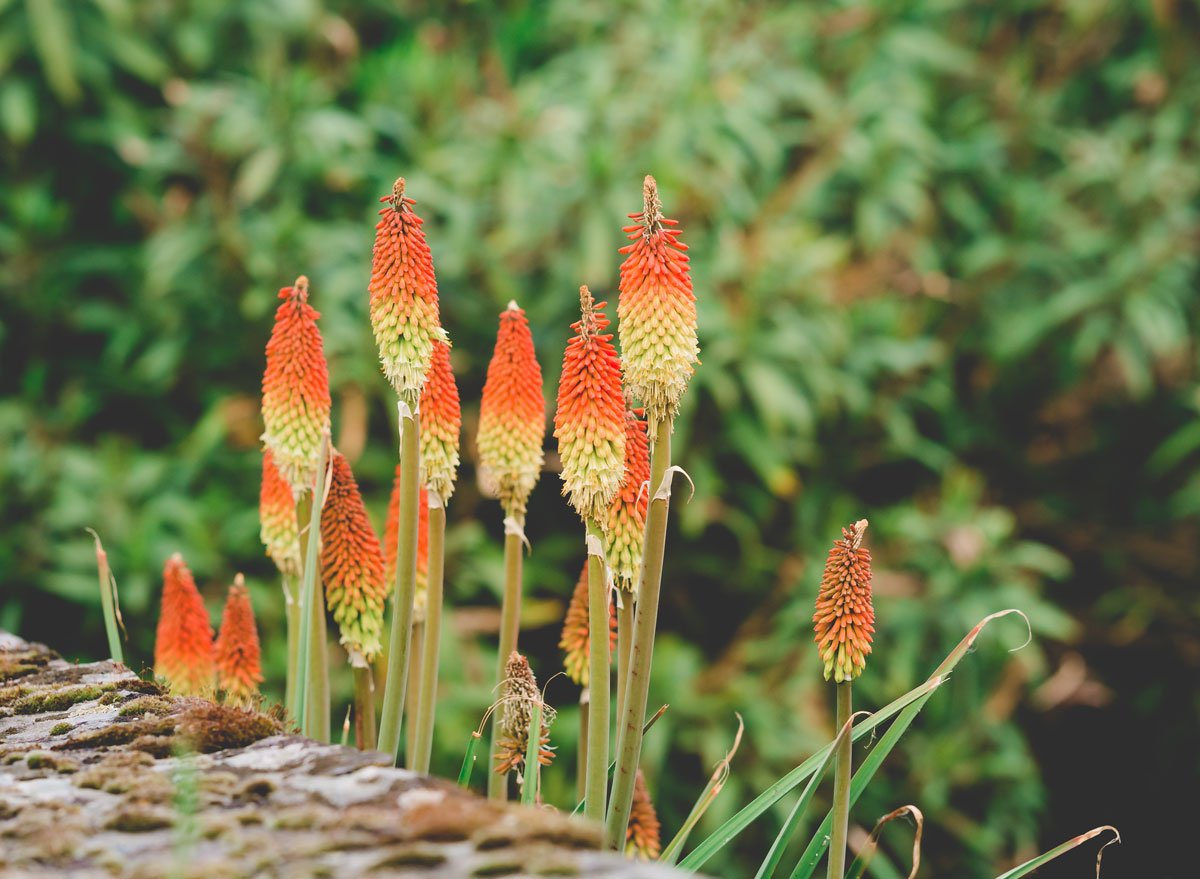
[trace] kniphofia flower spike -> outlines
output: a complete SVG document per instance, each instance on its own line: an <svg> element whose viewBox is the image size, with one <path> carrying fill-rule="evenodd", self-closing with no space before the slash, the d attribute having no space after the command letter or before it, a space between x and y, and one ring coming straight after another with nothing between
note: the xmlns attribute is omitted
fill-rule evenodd
<svg viewBox="0 0 1200 879"><path fill-rule="evenodd" d="M228 701L246 704L252 702L259 692L259 684L263 681L260 644L249 594L242 575L238 573L229 591L215 648L218 687L224 691Z"/></svg>
<svg viewBox="0 0 1200 879"><path fill-rule="evenodd" d="M262 475L260 494L260 536L268 554L282 575L299 578L301 571L300 544L294 497L290 486L276 467L273 455L268 447L263 450Z"/></svg>
<svg viewBox="0 0 1200 879"><path fill-rule="evenodd" d="M644 860L657 860L661 852L660 823L648 791L643 772L639 768L635 780L633 801L627 830L625 854Z"/></svg>
<svg viewBox="0 0 1200 879"><path fill-rule="evenodd" d="M626 412L624 475L619 492L609 506L604 539L606 557L617 586L626 591L635 590L642 558L642 549L646 517L650 493L648 483L650 476L649 448L646 422L640 418L641 410Z"/></svg>
<svg viewBox="0 0 1200 879"><path fill-rule="evenodd" d="M448 344L438 340L434 345L428 373L420 400L420 459L424 486L436 494L444 505L453 493L458 469L461 425L461 413L459 393L451 367Z"/></svg>
<svg viewBox="0 0 1200 879"><path fill-rule="evenodd" d="M179 695L208 695L214 686L215 664L213 633L208 613L190 572L179 553L175 553L165 563L162 603L155 644L155 675L166 680L172 693Z"/></svg>
<svg viewBox="0 0 1200 879"><path fill-rule="evenodd" d="M541 702L541 694L534 676L525 657L513 650L506 665L502 690L503 698L500 723L501 733L494 758L497 764L494 772L502 774L515 770L520 776L523 771L532 721L532 705L536 702ZM553 710L543 703L538 758L540 765L551 765L555 751L549 745L549 726L553 719Z"/></svg>
<svg viewBox="0 0 1200 879"><path fill-rule="evenodd" d="M863 519L842 530L842 538L835 542L828 555L814 613L815 638L824 667L824 676L827 681L832 676L836 682L850 681L859 676L865 667L866 656L870 653L874 623L871 587L871 553L861 544L868 522Z"/></svg>

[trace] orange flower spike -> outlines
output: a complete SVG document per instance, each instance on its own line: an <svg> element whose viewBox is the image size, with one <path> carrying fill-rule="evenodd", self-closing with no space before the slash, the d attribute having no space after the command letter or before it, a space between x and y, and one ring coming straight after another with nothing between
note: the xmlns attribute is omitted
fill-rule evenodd
<svg viewBox="0 0 1200 879"><path fill-rule="evenodd" d="M329 428L331 403L328 370L323 351L321 335L316 323L319 313L308 304L308 279L301 275L292 287L283 288L278 296L285 301L277 308L274 325L266 350L266 366L262 383L262 411L265 427L263 440L272 453L276 465L296 495L314 485L322 435Z"/></svg>
<svg viewBox="0 0 1200 879"><path fill-rule="evenodd" d="M832 676L836 682L850 681L859 676L865 667L866 657L870 652L874 625L871 586L871 553L861 544L868 522L865 518L842 530L843 537L836 541L828 555L813 617L816 641L824 667L826 681Z"/></svg>
<svg viewBox="0 0 1200 879"><path fill-rule="evenodd" d="M650 478L649 447L646 422L640 418L642 410L626 411L626 435L624 465L624 474L620 490L609 506L604 537L606 556L617 586L631 592L635 589L641 564L643 537L650 493L647 484Z"/></svg>
<svg viewBox="0 0 1200 879"><path fill-rule="evenodd" d="M460 459L459 454L461 426L461 413L459 393L451 367L448 344L438 340L434 344L431 362L420 401L420 463L424 473L423 484L445 504L453 493Z"/></svg>
<svg viewBox="0 0 1200 879"><path fill-rule="evenodd" d="M220 630L215 645L215 653L218 687L225 692L227 701L248 705L258 694L262 680L260 644L250 597L242 575L238 574L229 591L223 613Z"/></svg>
<svg viewBox="0 0 1200 879"><path fill-rule="evenodd" d="M643 772L639 768L635 780L633 799L627 831L625 851L626 855L645 860L657 860L661 852L661 827L646 784Z"/></svg>
<svg viewBox="0 0 1200 879"><path fill-rule="evenodd" d="M597 523L602 529L607 528L609 506L617 495L624 477L626 422L620 360L612 343L612 333L603 333L610 321L602 312L606 302L595 303L589 290L586 286L580 288L581 319L572 325L577 333L567 343L559 386L555 427L562 467L563 493L584 521Z"/></svg>
<svg viewBox="0 0 1200 879"><path fill-rule="evenodd" d="M626 382L632 395L644 404L651 422L674 416L683 393L698 361L697 320L695 298L686 254L687 246L680 241L677 221L664 218L656 182L648 175L644 182L644 212L628 215L637 222L623 229L633 243L620 249L626 257L620 268L618 315L621 347Z"/></svg>
<svg viewBox="0 0 1200 879"><path fill-rule="evenodd" d="M417 575L414 611L414 619L418 621L423 619L427 582L428 558L428 492L422 485L419 490L418 507ZM390 584L395 582L398 547L398 529L400 466L398 463L396 470L386 518L384 551L385 565L385 583Z"/></svg>
<svg viewBox="0 0 1200 879"><path fill-rule="evenodd" d="M438 293L433 263L420 218L413 210L414 200L404 195L405 178L398 178L391 194L379 199L385 204L376 227L371 278L369 283L371 323L378 348L383 372L398 394L411 407L417 404L428 372L435 342L447 340L440 324Z"/></svg>
<svg viewBox="0 0 1200 879"><path fill-rule="evenodd" d="M266 447L263 451L262 476L260 495L260 535L268 556L272 558L278 570L286 576L299 577L301 573L300 545L294 498L291 488L276 466L270 449Z"/></svg>
<svg viewBox="0 0 1200 879"><path fill-rule="evenodd" d="M543 463L543 445L545 434L545 405L542 388L542 374L534 352L533 340L524 311L512 301L501 315L497 340L482 394L477 441L480 462L479 479L484 491L499 498L506 515L523 524L528 497L539 477Z"/></svg>
<svg viewBox="0 0 1200 879"><path fill-rule="evenodd" d="M165 680L174 695L207 695L212 692L216 670L212 627L208 613L191 573L179 553L175 553L165 563L161 611L156 634L154 675Z"/></svg>
<svg viewBox="0 0 1200 879"><path fill-rule="evenodd" d="M589 655L588 583L587 568L585 563L568 606L559 645L564 652L564 668L567 675L577 684L585 688L589 683ZM610 652L615 649L617 638L616 602L610 602Z"/></svg>
<svg viewBox="0 0 1200 879"><path fill-rule="evenodd" d="M368 518L359 489L348 462L342 454L335 451L332 458L332 478L327 499L321 513L321 569L325 581L327 602L341 631L341 643L346 647L352 662L371 661L380 652L385 603L388 593L384 578L384 560L381 546Z"/></svg>

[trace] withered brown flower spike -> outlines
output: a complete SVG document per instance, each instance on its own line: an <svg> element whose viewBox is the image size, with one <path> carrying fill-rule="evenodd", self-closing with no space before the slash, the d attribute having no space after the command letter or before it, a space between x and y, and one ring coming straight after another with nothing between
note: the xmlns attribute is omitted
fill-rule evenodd
<svg viewBox="0 0 1200 879"><path fill-rule="evenodd" d="M523 783L523 772L532 719L531 706L541 702L542 697L536 680L525 657L513 650L506 665L502 694L503 703L501 708L500 735L497 745L495 772L502 774L512 771L518 772L518 781ZM553 719L554 711L543 703L538 762L544 766L552 762L555 752L549 745L549 726Z"/></svg>

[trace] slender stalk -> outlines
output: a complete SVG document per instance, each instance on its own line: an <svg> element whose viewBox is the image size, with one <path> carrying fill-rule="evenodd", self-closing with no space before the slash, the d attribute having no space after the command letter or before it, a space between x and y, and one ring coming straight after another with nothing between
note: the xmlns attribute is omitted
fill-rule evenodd
<svg viewBox="0 0 1200 879"><path fill-rule="evenodd" d="M318 563L316 571L314 599L311 605L313 639L311 648L309 678L310 695L308 705L310 720L309 736L323 743L331 742L331 715L326 608ZM319 510L315 516L319 522Z"/></svg>
<svg viewBox="0 0 1200 879"><path fill-rule="evenodd" d="M828 879L843 879L845 868L852 753L850 736L840 738L835 754L834 794L832 810L833 819L828 860ZM840 729L850 720L852 713L852 690L850 681L837 683L837 724Z"/></svg>
<svg viewBox="0 0 1200 879"><path fill-rule="evenodd" d="M635 604L633 592L625 592L619 596L622 600L618 607L617 675L616 698L616 717L619 721L624 715L625 694L627 681L631 643L635 619Z"/></svg>
<svg viewBox="0 0 1200 879"><path fill-rule="evenodd" d="M282 579L282 587L284 592L287 630L287 672L284 704L290 708L295 704L295 690L297 682L297 667L299 655L300 631L300 609L299 582L294 576L284 575Z"/></svg>
<svg viewBox="0 0 1200 879"><path fill-rule="evenodd" d="M476 759L476 753L478 744L483 735L477 730L473 730L471 734L461 767L458 779L458 783L460 787L469 788L470 784L471 776Z"/></svg>
<svg viewBox="0 0 1200 879"><path fill-rule="evenodd" d="M415 726L415 758L410 768L428 774L430 768L435 722L443 597L446 514L444 506L440 502L429 507L428 563L425 638L421 667L420 693Z"/></svg>
<svg viewBox="0 0 1200 879"><path fill-rule="evenodd" d="M419 435L418 414L400 403L401 465L396 579L387 671L379 736L379 749L397 759L408 676L416 579L416 560L419 484Z"/></svg>
<svg viewBox="0 0 1200 879"><path fill-rule="evenodd" d="M580 694L579 715L580 724L578 740L577 782L577 801L582 803L585 799L588 751L587 746L587 731L589 722L590 706L590 691L589 687L583 687Z"/></svg>
<svg viewBox="0 0 1200 879"><path fill-rule="evenodd" d="M610 698L610 644L609 625L610 615L603 546L598 527L593 523L588 523L589 670L589 688L592 696L587 729L587 773L585 789L585 816L598 822L604 822L606 805L611 703Z"/></svg>
<svg viewBox="0 0 1200 879"><path fill-rule="evenodd" d="M303 733L311 736L315 732L310 719L310 706L322 688L311 679L322 669L313 661L319 659L317 644L318 636L323 643L324 631L313 626L318 617L313 607L318 599L317 592L319 561L319 537L320 505L314 502L314 489L302 491L296 501L301 557L303 561L303 578L300 593L301 608L299 617L301 622L297 664L297 680L294 705L290 706L293 719L299 724ZM318 485L323 489L329 450L328 434L321 443L318 460L317 475Z"/></svg>
<svg viewBox="0 0 1200 879"><path fill-rule="evenodd" d="M411 655L405 704L405 712L410 721L407 733L404 737L405 747L405 767L413 768L416 740L415 720L418 710L421 670L426 631L426 624L424 620L414 620L410 650Z"/></svg>
<svg viewBox="0 0 1200 879"><path fill-rule="evenodd" d="M516 532L524 523L517 523L517 528L510 528L506 521L505 548L505 577L499 638L497 682L503 682L508 656L517 648L521 602L522 558L522 535ZM508 785L507 774L489 772L488 795L491 800L507 800ZM500 719L498 711L492 721L491 755L497 752Z"/></svg>
<svg viewBox="0 0 1200 879"><path fill-rule="evenodd" d="M640 755L658 610L670 495L659 497L657 493L670 466L672 421L665 418L653 422L654 442L651 455L650 489L653 493L647 517L632 639L622 715L618 722L618 748L611 803L607 819L605 842L608 848L619 851L624 843Z"/></svg>
<svg viewBox="0 0 1200 879"><path fill-rule="evenodd" d="M96 532L88 528L94 539L97 560L99 584L103 614L111 660L124 665L123 652L118 629L119 610L116 594L116 583L107 560L107 555Z"/></svg>
<svg viewBox="0 0 1200 879"><path fill-rule="evenodd" d="M525 767L521 793L521 802L525 805L533 805L537 803L540 781L540 750L542 723L542 704L536 701L531 704L530 709L531 718L525 758Z"/></svg>
<svg viewBox="0 0 1200 879"><path fill-rule="evenodd" d="M355 731L355 742L359 750L375 750L377 743L374 701L374 686L370 665L360 659L361 665L353 665L354 695L354 706L353 710Z"/></svg>

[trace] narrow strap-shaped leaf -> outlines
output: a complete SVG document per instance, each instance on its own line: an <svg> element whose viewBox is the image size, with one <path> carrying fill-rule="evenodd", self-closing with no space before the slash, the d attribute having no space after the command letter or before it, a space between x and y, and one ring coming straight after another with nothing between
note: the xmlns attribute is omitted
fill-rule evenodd
<svg viewBox="0 0 1200 879"><path fill-rule="evenodd" d="M867 840L848 870L847 879L862 879L868 865L876 853L881 832L885 825L902 816L911 815L916 823L916 828L913 839L912 866L907 879L915 879L920 865L921 842L923 833L924 817L920 809L910 804L896 809L879 819Z"/></svg>
<svg viewBox="0 0 1200 879"><path fill-rule="evenodd" d="M1099 879L1102 854L1103 850L1109 845L1121 842L1119 831L1114 827L1107 824L1093 829L1081 835L1077 836L1042 854L1002 874L996 879L1019 879L1023 877L1052 860L1094 838L1108 829L1114 833L1114 838L1101 847L1097 854L1096 867L1096 877Z"/></svg>
<svg viewBox="0 0 1200 879"><path fill-rule="evenodd" d="M738 729L731 747L718 764L692 810L676 835L662 852L659 860L668 864L674 864L690 834L722 789L730 771L730 763L739 748L744 731L744 721L738 713Z"/></svg>
<svg viewBox="0 0 1200 879"><path fill-rule="evenodd" d="M479 731L474 730L471 734L465 754L458 778L458 786L465 788L469 787L473 768L476 761L476 752L478 744L482 736Z"/></svg>
<svg viewBox="0 0 1200 879"><path fill-rule="evenodd" d="M537 795L540 782L540 755L542 720L542 707L540 702L532 701L530 708L530 719L528 739L525 758L525 769L521 800L524 805L534 805L537 801Z"/></svg>

